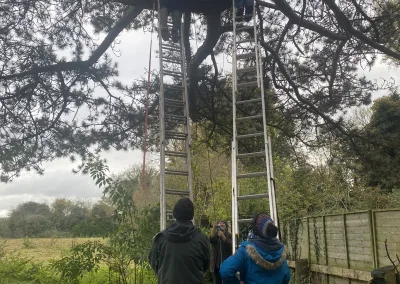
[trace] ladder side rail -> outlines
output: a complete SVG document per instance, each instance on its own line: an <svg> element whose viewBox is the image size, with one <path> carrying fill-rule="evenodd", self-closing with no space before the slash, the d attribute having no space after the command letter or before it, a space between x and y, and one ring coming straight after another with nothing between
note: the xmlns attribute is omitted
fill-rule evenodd
<svg viewBox="0 0 400 284"><path fill-rule="evenodd" d="M237 64L236 51L237 53L236 42L236 13L235 0L232 0L233 4L233 34L232 57L232 95L233 117L233 129L232 152L231 158L232 160L232 227L233 243L232 245L233 253L235 253L237 245L238 227L238 203L237 196L239 195L238 191L237 172L237 161L236 156L238 152L237 137L236 114L236 105L237 83L237 79L236 74Z"/></svg>
<svg viewBox="0 0 400 284"><path fill-rule="evenodd" d="M274 180L273 160L272 153L271 136L268 136L269 153L270 153L269 157L270 157L269 161L270 165L271 175L271 187L272 195L273 211L273 215L274 221L276 226L279 227L278 220L277 210L276 201L276 190ZM279 234L278 237L279 239Z"/></svg>
<svg viewBox="0 0 400 284"><path fill-rule="evenodd" d="M159 49L160 71L160 83L159 106L159 112L160 130L159 128L160 136L160 226L161 230L166 229L166 222L167 215L166 208L165 175L165 131L164 98L164 94L163 59L163 52L162 45L161 28L162 30L161 23L160 14L158 10L158 23L159 45ZM158 7L160 7L160 1L158 0Z"/></svg>
<svg viewBox="0 0 400 284"><path fill-rule="evenodd" d="M267 177L268 192L269 198L270 215L273 219L276 215L274 212L276 211L274 205L273 195L272 188L273 186L271 180L270 156L271 156L269 144L268 129L267 125L266 110L265 93L263 81L260 85L260 90L262 106L263 125L264 133L264 140L265 158ZM260 75L261 81L263 77L261 59L261 55L258 59L257 64ZM259 52L260 46L257 41L256 47Z"/></svg>
<svg viewBox="0 0 400 284"><path fill-rule="evenodd" d="M232 141L232 245L233 255L236 251L238 238L238 201L237 196L238 198L237 190L236 169L237 164L236 161L236 147L234 141Z"/></svg>
<svg viewBox="0 0 400 284"><path fill-rule="evenodd" d="M261 94L262 98L262 106L264 126L264 135L266 159L267 173L268 183L268 189L270 209L270 215L273 219L276 225L279 226L276 205L276 196L275 185L273 181L274 177L273 168L273 161L271 143L271 139L268 134L268 130L266 116L265 91L264 89L262 63L261 48L257 37L255 37L256 50L257 70L257 74L260 84ZM257 35L256 30L257 22L255 5L254 4L253 17L255 32ZM262 27L260 30L262 31Z"/></svg>
<svg viewBox="0 0 400 284"><path fill-rule="evenodd" d="M180 42L181 52L181 71L183 75L182 82L183 90L184 92L183 97L185 104L184 111L184 115L186 118L185 131L187 135L185 143L186 149L186 165L188 174L187 179L188 188L189 194L189 199L193 201L192 179L191 162L191 140L190 123L188 97L188 86L187 81L186 64L186 60L184 44L184 25L182 22L181 29L181 38ZM194 224L194 219L193 222Z"/></svg>
<svg viewBox="0 0 400 284"><path fill-rule="evenodd" d="M260 50L258 47L257 25L256 12L256 1L254 1L253 6L253 18L254 36L254 40L256 60L257 72L257 83L259 88L261 88L261 84L263 84L263 80L262 75L260 68L262 68L262 64L259 64L259 58L261 63L261 55ZM262 29L260 29L261 31L262 33Z"/></svg>

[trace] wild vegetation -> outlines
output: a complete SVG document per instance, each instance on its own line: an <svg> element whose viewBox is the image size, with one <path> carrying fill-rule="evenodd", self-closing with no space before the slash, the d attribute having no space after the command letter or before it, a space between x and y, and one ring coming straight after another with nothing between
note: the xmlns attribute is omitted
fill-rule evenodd
<svg viewBox="0 0 400 284"><path fill-rule="evenodd" d="M53 276L55 283L100 283L106 279L111 283L153 283L155 278L146 263L147 255L152 238L159 229L159 206L157 200L159 191L157 170L147 169L145 193L141 184L141 168L137 167L115 176L110 175L107 166L100 160L93 159L82 168L83 172L91 175L94 180L104 191L103 200L84 210L82 204L58 198L51 206L30 202L19 205L11 212L9 217L2 220L2 228L8 228L11 237L26 237L22 240L10 240L5 244L15 248L17 241L22 249L20 258L16 257L13 249L6 250L3 243L2 266L14 269L14 265L35 272L28 275L31 282L33 277L46 277L33 283L44 283ZM396 171L386 171L381 176L371 175L370 168L356 152L350 151L341 140L310 155L295 153L297 158L293 159L294 151L280 136L274 135L274 156L279 216L283 219L330 213L381 208L400 207L400 193ZM193 127L193 183L196 211L195 222L208 234L212 220L231 218L230 196L231 190L230 159L219 146L206 144L205 131L199 127ZM364 131L371 135L377 135L388 143L394 142L400 131L398 114L400 106L398 94L394 93L376 101L370 110L357 111L348 121L355 131ZM376 150L367 152L371 158L398 167L397 152L392 152L393 156L388 156L387 149L376 144ZM268 203L259 202L243 206L240 211L250 215L257 211L268 211ZM100 239L69 239L63 246L57 237L70 235L75 237L77 232L87 236L104 236ZM252 181L240 189L257 193L265 189L265 183ZM43 243L52 250L45 258L46 250L36 254L42 248ZM26 272L15 275L3 270L17 279L26 278ZM31 239L54 233L51 239ZM97 231L93 231L93 224L99 224ZM81 220L77 224L67 220ZM243 169L251 166L242 164ZM80 219L73 216L87 216ZM170 160L172 165L178 161ZM359 144L363 147L369 144ZM108 230L98 230L103 227ZM66 226L74 223L73 227Z"/></svg>

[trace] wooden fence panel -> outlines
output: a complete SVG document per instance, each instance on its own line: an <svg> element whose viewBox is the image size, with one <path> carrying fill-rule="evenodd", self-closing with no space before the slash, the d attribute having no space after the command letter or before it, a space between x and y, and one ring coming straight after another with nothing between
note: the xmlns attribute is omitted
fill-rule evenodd
<svg viewBox="0 0 400 284"><path fill-rule="evenodd" d="M342 215L331 215L325 217L326 238L327 248L328 261L327 265L331 266L347 268L347 260L346 253L345 240L343 230L343 219Z"/></svg>
<svg viewBox="0 0 400 284"><path fill-rule="evenodd" d="M390 211L374 211L375 229L376 234L375 239L376 243L377 263L378 267L386 266L391 264L387 256L385 245L385 240L387 240L387 244L389 253L394 260L396 258L396 254L400 256L400 210L392 210Z"/></svg>
<svg viewBox="0 0 400 284"><path fill-rule="evenodd" d="M283 239L289 250L290 259L308 258L312 268L312 283L341 283L352 284L367 283L371 271L375 268L391 265L387 257L385 246L385 240L387 240L389 252L393 258L400 254L400 209L391 210L376 210L323 216L309 217L296 221L296 225L287 226L290 221L280 224L286 228ZM296 233L289 231L295 229Z"/></svg>
<svg viewBox="0 0 400 284"><path fill-rule="evenodd" d="M372 270L374 268L373 253L373 245L371 235L369 212L364 212L360 213L350 214L345 214L346 224L346 231L348 243L349 268L366 271Z"/></svg>
<svg viewBox="0 0 400 284"><path fill-rule="evenodd" d="M325 238L323 221L323 217L311 217L308 222L309 228L308 227L309 233L309 247L310 263L321 264L326 264L327 261L326 256L326 246L324 238Z"/></svg>

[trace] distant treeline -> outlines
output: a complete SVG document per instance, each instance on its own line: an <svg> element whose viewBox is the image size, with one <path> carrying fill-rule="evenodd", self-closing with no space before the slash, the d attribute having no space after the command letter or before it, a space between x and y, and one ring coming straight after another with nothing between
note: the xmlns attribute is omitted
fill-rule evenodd
<svg viewBox="0 0 400 284"><path fill-rule="evenodd" d="M5 238L44 237L65 237L69 236L78 237L91 237L106 236L110 234L115 227L113 219L113 208L104 201L100 201L92 205L81 201L73 201L62 198L58 198L50 206L46 203L28 202L20 204L10 212L9 216L4 218L0 218L0 237Z"/></svg>

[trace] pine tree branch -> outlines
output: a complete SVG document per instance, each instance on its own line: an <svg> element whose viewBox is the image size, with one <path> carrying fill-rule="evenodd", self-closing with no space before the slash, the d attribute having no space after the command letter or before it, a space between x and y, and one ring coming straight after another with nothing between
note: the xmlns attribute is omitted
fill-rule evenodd
<svg viewBox="0 0 400 284"><path fill-rule="evenodd" d="M327 6L331 9L335 16L339 24L349 33L357 38L361 41L373 48L382 52L382 53L394 58L400 60L400 53L394 51L384 46L373 40L354 28L350 21L340 8L336 4L334 0L324 0Z"/></svg>
<svg viewBox="0 0 400 284"><path fill-rule="evenodd" d="M311 30L331 39L336 40L344 40L348 38L346 35L333 32L317 24L302 18L302 17L295 12L290 6L287 1L283 0L273 0L276 6L277 10L281 11L286 17L294 23L296 23L300 26L307 29ZM257 0L260 6L265 6L266 3L260 0ZM266 6L270 8L272 7Z"/></svg>
<svg viewBox="0 0 400 284"><path fill-rule="evenodd" d="M102 55L106 52L116 38L142 11L142 8L134 7L129 9L111 30L103 41L99 46L86 61L66 62L61 62L56 64L44 66L39 66L23 72L19 73L2 76L0 76L0 80L8 80L17 79L25 77L32 75L43 73L50 73L66 71L79 70L83 71L86 70L98 61Z"/></svg>

